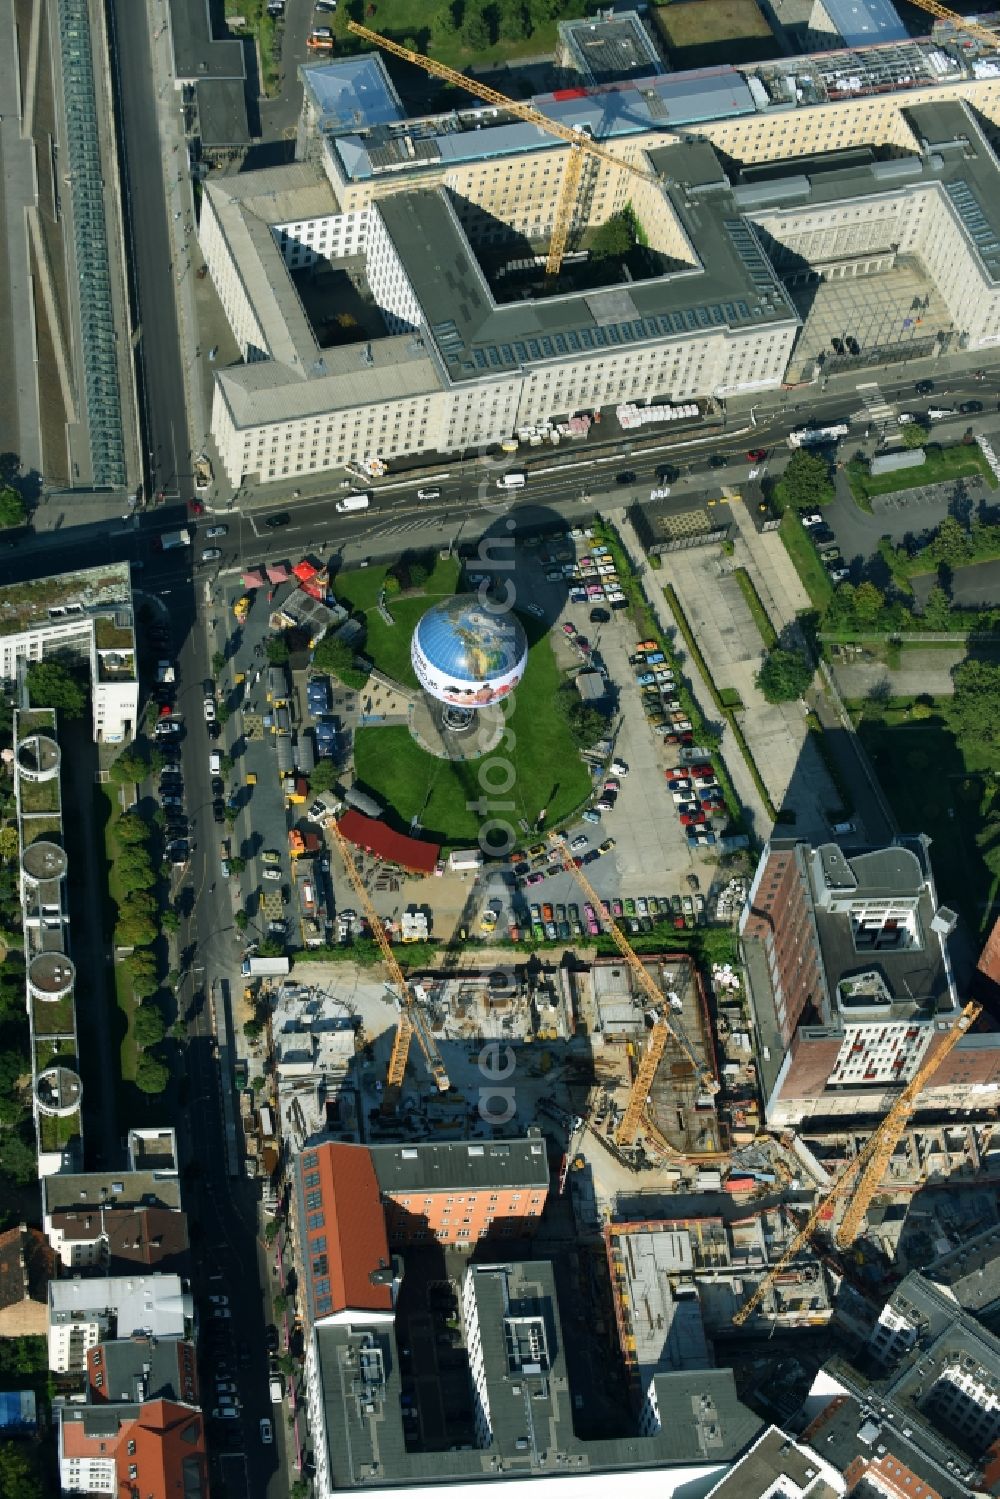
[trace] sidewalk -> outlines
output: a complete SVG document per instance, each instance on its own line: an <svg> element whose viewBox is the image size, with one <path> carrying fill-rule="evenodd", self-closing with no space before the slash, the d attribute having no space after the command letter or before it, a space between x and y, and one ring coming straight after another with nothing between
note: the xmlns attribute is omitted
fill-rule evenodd
<svg viewBox="0 0 1000 1499"><path fill-rule="evenodd" d="M609 518L617 529L627 553L635 569L660 628L666 636L673 638L677 635L676 626L663 594L663 584L667 579L653 570L625 510L611 511ZM719 748L752 831L762 841L769 837L772 826L734 735L728 725L723 725ZM718 714L707 687L694 663L687 660L687 675L692 693L707 724L718 725ZM680 652L684 652L683 641L679 640Z"/></svg>

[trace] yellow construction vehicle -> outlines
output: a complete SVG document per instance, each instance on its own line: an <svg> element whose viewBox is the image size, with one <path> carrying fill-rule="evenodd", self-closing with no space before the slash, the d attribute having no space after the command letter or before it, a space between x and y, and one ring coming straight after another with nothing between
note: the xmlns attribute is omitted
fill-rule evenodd
<svg viewBox="0 0 1000 1499"><path fill-rule="evenodd" d="M250 594L246 594L237 599L233 607L233 611L237 621L241 624L245 623L248 615L251 604Z"/></svg>
<svg viewBox="0 0 1000 1499"><path fill-rule="evenodd" d="M813 1209L778 1261L761 1281L752 1295L733 1316L734 1325L742 1326L765 1297L772 1284L820 1225L831 1221L837 1203L853 1188L852 1194L840 1225L833 1236L839 1249L849 1249L860 1233L868 1207L879 1188L896 1146L904 1131L919 1095L933 1074L980 1014L981 1006L971 1001L901 1092L889 1111L855 1156L846 1166L833 1186Z"/></svg>
<svg viewBox="0 0 1000 1499"><path fill-rule="evenodd" d="M382 1103L383 1112L392 1112L395 1108L404 1079L411 1041L415 1036L439 1090L444 1093L450 1089L450 1080L429 1025L407 982L393 951L382 922L372 902L362 879L355 866L351 847L341 833L332 817L325 825L339 851L343 864L367 919L389 973L399 1007L399 1020L389 1065Z"/></svg>
<svg viewBox="0 0 1000 1499"><path fill-rule="evenodd" d="M636 1075L627 1105L615 1135L615 1143L618 1147L631 1146L643 1127L659 1148L673 1155L678 1154L645 1115L647 1098L668 1041L671 1036L684 1053L701 1088L712 1096L719 1091L719 1082L711 1071L699 1059L688 1037L669 1017L665 997L615 921L605 910L604 904L573 858L563 838L554 834L549 841L564 865L585 895L631 969L638 984L652 1005L655 1017Z"/></svg>
<svg viewBox="0 0 1000 1499"><path fill-rule="evenodd" d="M585 156L599 160L644 181L658 184L660 180L655 173L633 165L597 143L584 131L563 125L528 104L516 101L460 72L410 49L354 21L348 21L347 30L362 39L493 105L497 106L544 131L561 139L572 148L563 176L546 263L546 273L554 276L560 269L573 222Z"/></svg>

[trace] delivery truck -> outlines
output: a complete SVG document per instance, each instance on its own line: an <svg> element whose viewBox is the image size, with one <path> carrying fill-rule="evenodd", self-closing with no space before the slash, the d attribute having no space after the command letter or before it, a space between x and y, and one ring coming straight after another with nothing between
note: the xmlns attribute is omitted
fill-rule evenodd
<svg viewBox="0 0 1000 1499"><path fill-rule="evenodd" d="M365 510L370 507L371 497L369 493L356 493L348 495L337 501L335 508L337 512L342 514Z"/></svg>
<svg viewBox="0 0 1000 1499"><path fill-rule="evenodd" d="M190 546L191 542L190 532L185 528L175 531L162 533L159 539L159 546L162 551L167 551Z"/></svg>

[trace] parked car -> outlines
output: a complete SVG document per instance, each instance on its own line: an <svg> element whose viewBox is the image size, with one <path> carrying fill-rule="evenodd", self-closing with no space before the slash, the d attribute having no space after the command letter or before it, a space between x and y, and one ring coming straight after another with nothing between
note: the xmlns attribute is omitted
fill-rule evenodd
<svg viewBox="0 0 1000 1499"><path fill-rule="evenodd" d="M276 529L285 527L289 525L291 521L291 515L287 512L280 512L265 519L265 526L271 529Z"/></svg>
<svg viewBox="0 0 1000 1499"><path fill-rule="evenodd" d="M221 558L223 552L218 548L207 548L201 551L200 558L201 563L210 563Z"/></svg>
<svg viewBox="0 0 1000 1499"><path fill-rule="evenodd" d="M817 512L810 512L800 515L801 522L804 527L809 528L823 525L824 519L821 513Z"/></svg>
<svg viewBox="0 0 1000 1499"><path fill-rule="evenodd" d="M636 483L636 475L634 471L628 470L623 470L615 475L615 482L620 485L626 485Z"/></svg>

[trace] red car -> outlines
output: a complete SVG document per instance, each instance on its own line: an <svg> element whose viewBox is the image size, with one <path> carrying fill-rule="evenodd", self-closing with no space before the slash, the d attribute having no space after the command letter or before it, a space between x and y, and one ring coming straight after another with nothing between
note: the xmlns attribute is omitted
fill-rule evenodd
<svg viewBox="0 0 1000 1499"><path fill-rule="evenodd" d="M681 814L680 821L683 826L698 826L706 823L707 819L704 812L701 811L697 812Z"/></svg>
<svg viewBox="0 0 1000 1499"><path fill-rule="evenodd" d="M192 499L188 503L188 508L191 514L198 516L204 514L204 505L200 500Z"/></svg>
<svg viewBox="0 0 1000 1499"><path fill-rule="evenodd" d="M708 763L702 763L691 766L686 773L698 776L714 776L714 769L712 765Z"/></svg>
<svg viewBox="0 0 1000 1499"><path fill-rule="evenodd" d="M766 450L758 448L747 451L746 456L751 463L761 463L766 457Z"/></svg>

